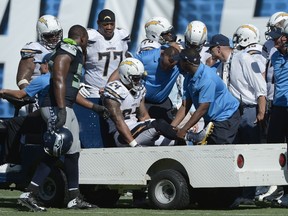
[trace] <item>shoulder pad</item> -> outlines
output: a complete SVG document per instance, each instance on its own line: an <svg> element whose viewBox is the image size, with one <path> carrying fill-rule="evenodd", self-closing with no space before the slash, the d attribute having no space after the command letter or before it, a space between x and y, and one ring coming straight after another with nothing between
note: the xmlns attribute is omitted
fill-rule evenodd
<svg viewBox="0 0 288 216"><path fill-rule="evenodd" d="M122 41L126 41L129 42L131 40L130 35L127 30L121 28L117 28L114 30L118 32L120 37Z"/></svg>
<svg viewBox="0 0 288 216"><path fill-rule="evenodd" d="M262 52L258 50L250 50L247 52L251 55L260 54L262 54Z"/></svg>
<svg viewBox="0 0 288 216"><path fill-rule="evenodd" d="M22 48L20 52L21 58L25 59L28 58L33 58L36 54L40 54L43 52L40 50L26 49Z"/></svg>
<svg viewBox="0 0 288 216"><path fill-rule="evenodd" d="M69 44L62 42L60 46L60 48L73 55L74 56L76 56L77 52L77 48L78 50L77 46L70 44Z"/></svg>
<svg viewBox="0 0 288 216"><path fill-rule="evenodd" d="M116 81L109 82L105 87L104 92L105 97L106 97L117 100L118 101L124 100L127 96L129 92L127 90L120 81L116 80Z"/></svg>
<svg viewBox="0 0 288 216"><path fill-rule="evenodd" d="M97 30L89 28L88 30L87 28L88 38L88 43L95 43L100 36L101 38L101 35Z"/></svg>
<svg viewBox="0 0 288 216"><path fill-rule="evenodd" d="M22 58L31 58L35 56L37 54L41 54L42 52L41 48L39 43L35 42L28 42L30 43L26 43L22 49L20 50L20 54Z"/></svg>

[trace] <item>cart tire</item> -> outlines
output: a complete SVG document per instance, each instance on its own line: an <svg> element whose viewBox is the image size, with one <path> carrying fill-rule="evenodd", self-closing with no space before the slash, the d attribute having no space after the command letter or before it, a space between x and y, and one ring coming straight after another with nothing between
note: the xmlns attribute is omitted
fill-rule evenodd
<svg viewBox="0 0 288 216"><path fill-rule="evenodd" d="M175 170L170 169L164 170L159 172L154 175L149 183L148 188L148 196L151 203L155 208L164 209L184 209L189 205L190 201L189 191L186 179L185 179L181 173Z"/></svg>
<svg viewBox="0 0 288 216"><path fill-rule="evenodd" d="M41 202L45 205L43 206L51 207L55 207L59 208L64 206L64 199L68 192L67 191L66 177L63 171L60 169L55 168L50 172L49 176L45 179L44 183L40 186L39 191L39 196L40 202Z"/></svg>

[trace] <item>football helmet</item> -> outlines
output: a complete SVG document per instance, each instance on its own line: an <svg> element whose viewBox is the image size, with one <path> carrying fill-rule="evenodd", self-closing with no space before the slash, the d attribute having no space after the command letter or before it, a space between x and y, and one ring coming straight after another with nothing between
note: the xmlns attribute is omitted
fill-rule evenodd
<svg viewBox="0 0 288 216"><path fill-rule="evenodd" d="M259 43L260 41L260 34L259 29L255 26L251 24L246 24L239 26L233 35L233 44L236 46L240 45L242 47L247 47L247 46L252 44Z"/></svg>
<svg viewBox="0 0 288 216"><path fill-rule="evenodd" d="M37 22L37 30L38 34L39 42L43 45L48 49L54 49L58 43L62 40L63 34L63 30L58 20L55 16L49 15L44 15L40 17Z"/></svg>
<svg viewBox="0 0 288 216"><path fill-rule="evenodd" d="M132 87L131 89L135 91L136 92L141 90L145 87L144 86L142 82L142 79L145 74L144 66L141 61L137 60L139 59L131 58L130 57L125 59L120 63L119 70L119 74L121 82L125 85L131 85Z"/></svg>
<svg viewBox="0 0 288 216"><path fill-rule="evenodd" d="M202 48L207 39L207 28L205 24L203 22L199 21L191 21L187 26L184 34L185 46L187 48L191 48L192 46L196 47L194 46L198 47L198 51L201 51Z"/></svg>
<svg viewBox="0 0 288 216"><path fill-rule="evenodd" d="M164 44L170 42L176 41L176 35L173 27L167 19L163 17L152 17L152 18L148 20L145 24L145 28L146 36L150 40L159 42L160 44ZM165 35L169 34L170 33L169 37Z"/></svg>
<svg viewBox="0 0 288 216"><path fill-rule="evenodd" d="M66 154L69 150L73 142L73 136L70 130L64 127L59 128L61 129L57 129L57 131L46 131L43 136L43 143L44 151L48 154L55 157L59 157L62 155Z"/></svg>
<svg viewBox="0 0 288 216"><path fill-rule="evenodd" d="M278 32L279 30L279 28L283 28L283 25L284 21L288 19L288 13L284 12L280 11L282 12L277 12L272 15L269 19L267 23L267 31L265 33L265 37L268 41L269 38L268 33L272 31Z"/></svg>
<svg viewBox="0 0 288 216"><path fill-rule="evenodd" d="M285 21L283 25L283 33L287 35L285 36L288 36L288 19L286 20Z"/></svg>

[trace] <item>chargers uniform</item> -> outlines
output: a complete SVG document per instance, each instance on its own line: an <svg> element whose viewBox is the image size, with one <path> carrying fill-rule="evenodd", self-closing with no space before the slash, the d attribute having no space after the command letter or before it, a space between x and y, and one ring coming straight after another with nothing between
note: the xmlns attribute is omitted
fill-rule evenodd
<svg viewBox="0 0 288 216"><path fill-rule="evenodd" d="M35 68L32 75L32 79L34 79L36 77L41 75L40 68L40 63L45 55L53 51L48 49L38 42L30 42L26 44L25 44L21 50L20 52L22 60L23 59L29 58L33 57L34 59L35 64Z"/></svg>
<svg viewBox="0 0 288 216"><path fill-rule="evenodd" d="M175 141L164 137L163 135L159 136L158 133L150 123L155 119L150 119L146 121L138 121L137 114L137 110L143 98L145 97L146 91L145 87L139 91L134 94L125 87L119 80L114 80L116 81L109 82L106 86L104 90L104 97L114 100L120 103L120 108L123 114L124 120L131 132L136 141L142 145L150 145L148 146L157 145L174 145ZM128 145L121 137L114 124L110 119L109 124L110 132L114 134L114 139L117 146L122 147L127 147Z"/></svg>
<svg viewBox="0 0 288 216"><path fill-rule="evenodd" d="M118 68L120 62L125 58L125 54L128 49L128 44L127 44L130 40L130 36L126 30L122 29L116 28L114 32L114 36L109 40L105 40L104 36L100 34L97 30L93 29L89 29L87 30L89 37L89 44L87 48L87 57L85 67L85 72L84 77L85 83L95 88L89 89L91 92L90 98L100 98L99 89L104 88L110 75Z"/></svg>

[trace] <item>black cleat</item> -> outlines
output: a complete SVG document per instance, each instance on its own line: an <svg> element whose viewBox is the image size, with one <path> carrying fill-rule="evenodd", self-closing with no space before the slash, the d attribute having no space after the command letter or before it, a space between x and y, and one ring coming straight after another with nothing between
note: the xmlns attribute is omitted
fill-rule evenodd
<svg viewBox="0 0 288 216"><path fill-rule="evenodd" d="M35 196L30 192L26 192L21 194L18 200L18 203L24 206L25 206L31 210L31 211L38 212L46 211L46 208L41 206L37 203L37 200Z"/></svg>
<svg viewBox="0 0 288 216"><path fill-rule="evenodd" d="M85 201L79 197L75 197L77 198L73 199L67 204L67 208L70 209L85 209L98 208L98 206L96 205L91 204Z"/></svg>

